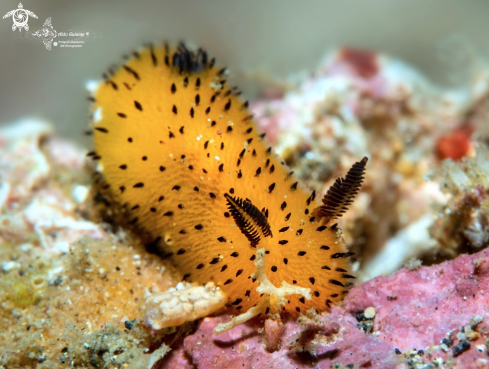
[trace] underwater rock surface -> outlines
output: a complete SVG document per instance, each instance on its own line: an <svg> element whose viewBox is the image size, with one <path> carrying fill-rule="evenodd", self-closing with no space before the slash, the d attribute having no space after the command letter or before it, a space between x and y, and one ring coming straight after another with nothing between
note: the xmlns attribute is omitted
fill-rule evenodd
<svg viewBox="0 0 489 369"><path fill-rule="evenodd" d="M51 137L52 126L37 120L26 120L0 129L0 296L0 367L4 368L111 367L150 367L169 350L163 343L164 330L157 332L146 329L141 323L144 315L143 304L147 295L167 289L175 284L172 266L155 255L148 254L138 240L119 229L114 229L92 217L92 211L89 204L91 176L85 167L85 152L69 142Z"/></svg>
<svg viewBox="0 0 489 369"><path fill-rule="evenodd" d="M430 267L422 267L416 270L403 269L391 276L376 278L353 288L346 297L342 308L333 306L330 314L326 313L317 316L300 318L299 322L289 321L285 323L280 350L270 354L263 344L263 337L257 332L263 325L263 320L236 327L230 331L218 336L213 334L213 328L229 317L205 318L195 333L185 339L183 349L193 364L200 368L311 368L399 368L424 367L480 368L489 365L486 341L489 337L489 292L489 251L485 250L477 254L460 256L454 260ZM367 319L366 309L374 307L375 313L374 319Z"/></svg>
<svg viewBox="0 0 489 369"><path fill-rule="evenodd" d="M367 281L352 288L341 306L332 306L331 312L318 315L311 311L296 321L284 317L284 326L260 316L219 336L212 332L217 325L232 319L227 315L209 317L183 328L152 329L145 324L145 302L149 297L175 288L182 278L169 262L147 252L138 237L114 224L107 224L95 207L105 199L93 198L91 187L93 172L87 169L85 150L54 136L51 125L33 119L0 128L0 368L112 367L119 368L406 368L489 368L489 302L487 297L489 282L489 185L488 149L489 85L484 74L476 75L465 93L438 90L408 66L383 56L346 49L332 54L313 77L308 77L295 89L252 103L258 122L291 168L319 193L367 152L370 158L365 187L341 224L345 238L358 257L358 280ZM413 259L404 270L396 271L413 256L436 263L449 258L454 260L429 267L420 267L421 262ZM278 349L269 353L264 339L274 348L279 341ZM398 271L388 277L369 278Z"/></svg>

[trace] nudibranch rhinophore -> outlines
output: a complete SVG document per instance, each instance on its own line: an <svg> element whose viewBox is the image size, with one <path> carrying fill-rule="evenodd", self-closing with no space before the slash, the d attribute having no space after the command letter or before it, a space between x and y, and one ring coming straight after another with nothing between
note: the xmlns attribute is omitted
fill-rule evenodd
<svg viewBox="0 0 489 369"><path fill-rule="evenodd" d="M291 295L284 309L295 316L312 308L320 312L341 299L351 284L349 259L352 255L344 246L335 219L343 214L359 190L363 179L367 158L355 163L344 178L338 178L320 202L315 193L301 186L294 175L266 143L238 89L227 86L226 69L217 69L204 50L191 51L181 43L178 47L150 46L136 52L116 72L111 72L93 93L91 97L95 146L91 155L97 160L114 199L126 209L129 223L151 235L162 251L184 275L183 280L204 284L212 281L229 296L229 305L238 311L245 311L257 304L262 298L256 290L258 283L254 277L257 247L266 249L265 270L271 283L279 287L282 282L310 289L312 298L306 301L302 295Z"/></svg>

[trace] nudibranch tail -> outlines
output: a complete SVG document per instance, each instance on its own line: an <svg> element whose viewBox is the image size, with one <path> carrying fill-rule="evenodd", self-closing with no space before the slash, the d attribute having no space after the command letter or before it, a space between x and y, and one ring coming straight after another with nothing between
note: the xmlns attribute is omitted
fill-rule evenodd
<svg viewBox="0 0 489 369"><path fill-rule="evenodd" d="M342 215L360 187L366 159L355 165L328 193L322 206L313 193L298 185L298 180L266 143L238 90L228 87L226 68L218 69L202 48L194 52L182 44L177 47L150 46L136 52L120 68L109 73L91 96L95 147L91 158L97 161L113 200L127 210L127 220L133 227L150 235L163 255L169 258L182 273L185 281L202 283L213 282L229 296L229 304L238 312L245 311L259 303L263 297L256 290L258 283L253 276L256 245L266 250L265 270L271 283L279 287L282 282L311 289L311 300L296 295L291 296L283 309L296 316L312 308L320 312L326 310L330 304L341 300L350 285L350 256L335 225L330 225L326 218ZM311 213L315 208L323 209L318 217Z"/></svg>

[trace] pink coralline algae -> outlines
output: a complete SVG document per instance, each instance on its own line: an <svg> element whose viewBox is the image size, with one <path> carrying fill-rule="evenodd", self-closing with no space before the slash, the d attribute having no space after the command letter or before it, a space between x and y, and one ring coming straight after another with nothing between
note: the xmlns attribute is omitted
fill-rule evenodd
<svg viewBox="0 0 489 369"><path fill-rule="evenodd" d="M188 358L188 362L199 368L396 368L433 368L440 367L463 368L480 368L489 366L486 338L489 343L489 316L487 309L489 298L487 291L489 284L489 249L476 254L460 256L456 259L436 266L424 267L414 270L403 269L389 277L378 277L353 288L346 297L342 308L333 306L330 312L319 315L302 316L298 321L286 320L282 330L281 343L278 350L272 353L267 351L261 329L264 325L263 319L256 319L220 335L214 335L213 330L217 324L230 320L228 316L204 319L195 333L185 338L183 347L177 348L175 354L181 359L179 352L184 351ZM375 318L368 320L365 316L367 307L371 318L371 312L375 310Z"/></svg>
<svg viewBox="0 0 489 369"><path fill-rule="evenodd" d="M200 368L309 368L313 365L318 368L329 368L334 363L356 363L367 367L377 363L386 367L395 365L396 356L390 345L379 340L371 335L366 335L356 327L357 322L355 318L337 307L333 307L331 315L323 315L317 323L312 325L307 325L303 328L295 321L287 321L281 338L282 344L282 349L273 353L269 353L263 343L263 337L257 330L263 326L263 321L258 321L234 328L230 331L215 337L212 332L215 325L228 319L227 317L209 318L204 319L196 333L185 339L184 348L186 352L191 358L193 364ZM297 344L307 344L308 347L299 346ZM309 350L315 351L314 356ZM311 335L310 331L316 333Z"/></svg>

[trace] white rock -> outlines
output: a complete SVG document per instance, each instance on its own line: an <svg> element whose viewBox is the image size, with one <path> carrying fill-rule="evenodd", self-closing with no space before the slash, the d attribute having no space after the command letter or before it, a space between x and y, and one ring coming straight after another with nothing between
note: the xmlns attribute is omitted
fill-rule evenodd
<svg viewBox="0 0 489 369"><path fill-rule="evenodd" d="M19 269L21 265L17 262L13 261L10 261L2 263L2 269L4 272L8 272L14 269Z"/></svg>
<svg viewBox="0 0 489 369"><path fill-rule="evenodd" d="M76 185L73 190L72 195L74 199L77 203L82 203L86 199L89 192L89 188L86 186L80 185Z"/></svg>

